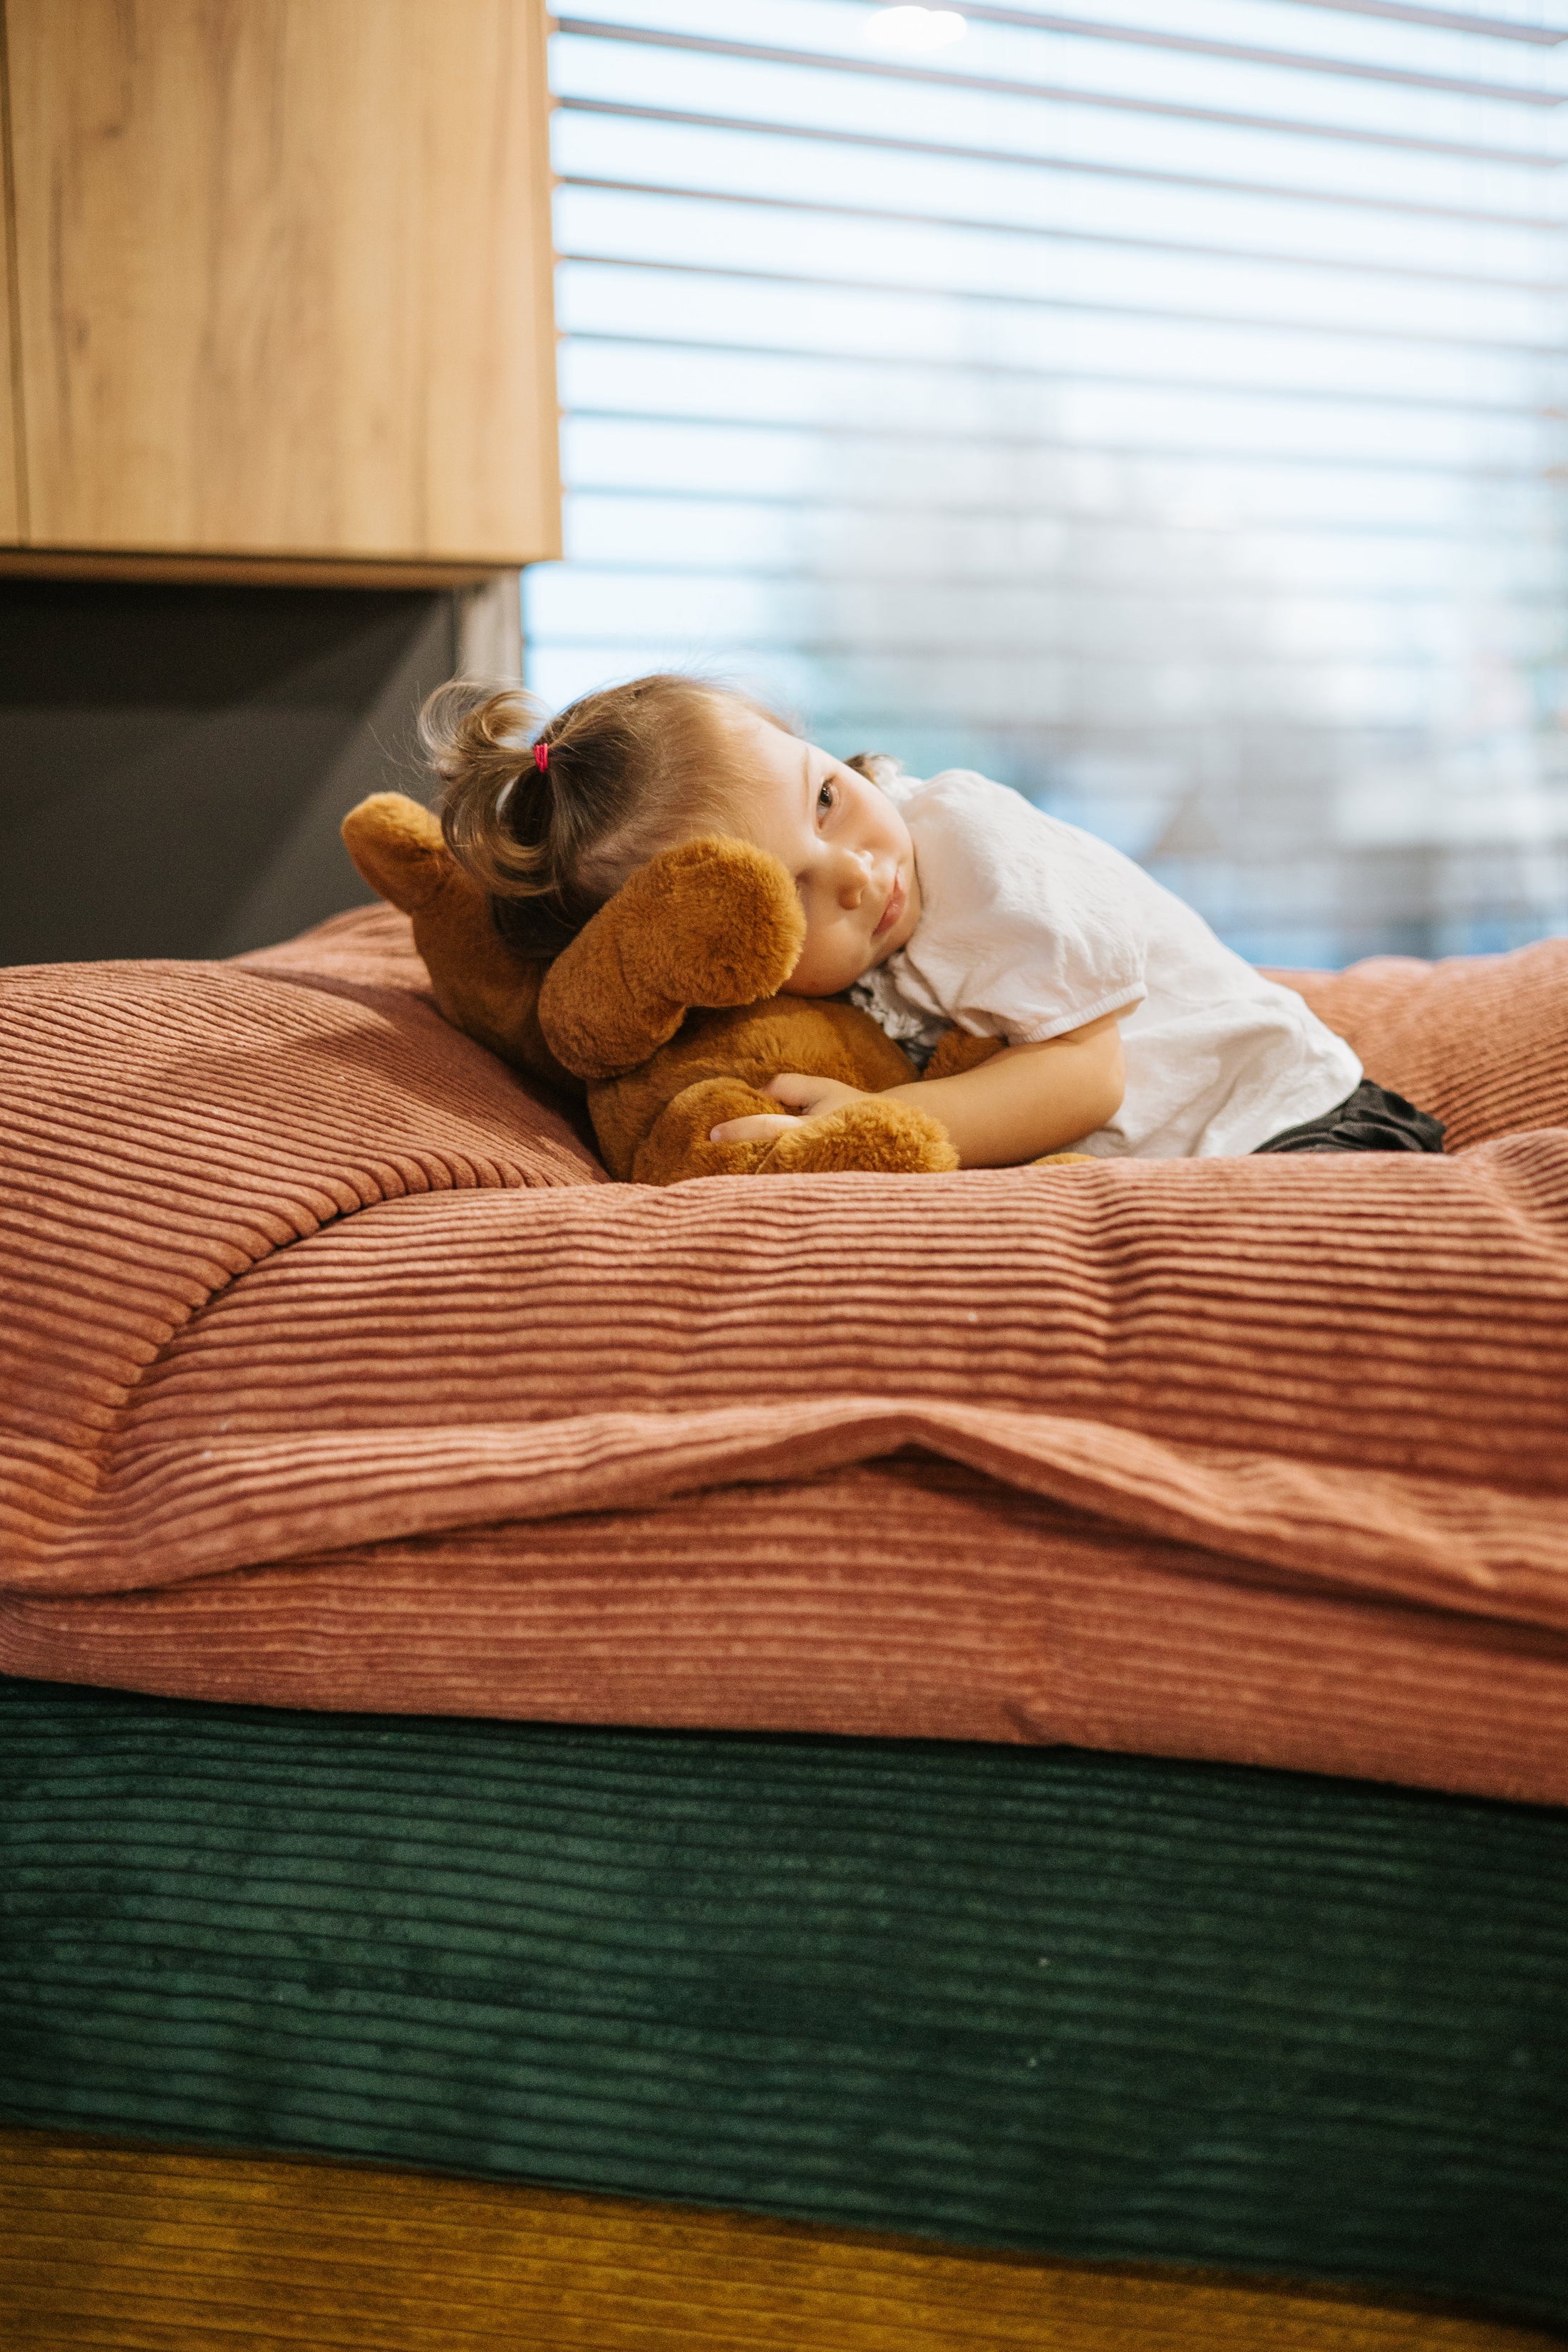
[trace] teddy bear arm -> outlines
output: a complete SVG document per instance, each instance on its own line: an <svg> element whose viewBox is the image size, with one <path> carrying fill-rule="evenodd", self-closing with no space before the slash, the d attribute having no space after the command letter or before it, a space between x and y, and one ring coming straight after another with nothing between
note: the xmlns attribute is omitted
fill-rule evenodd
<svg viewBox="0 0 1568 2352"><path fill-rule="evenodd" d="M668 1102L636 1154L630 1172L634 1181L666 1184L717 1174L867 1172L899 1173L946 1172L958 1168L958 1157L944 1129L935 1119L908 1105L866 1098L796 1123L779 1136L749 1142L714 1143L710 1129L720 1121L761 1113L777 1115L778 1104L741 1078L726 1076L698 1080Z"/></svg>
<svg viewBox="0 0 1568 2352"><path fill-rule="evenodd" d="M634 1182L668 1185L703 1176L754 1173L763 1166L773 1147L771 1138L747 1142L714 1143L710 1129L720 1121L759 1114L778 1114L778 1105L742 1078L727 1075L700 1079L674 1097L664 1108L634 1154L628 1172Z"/></svg>
<svg viewBox="0 0 1568 2352"><path fill-rule="evenodd" d="M798 1123L775 1139L758 1170L763 1174L826 1173L838 1172L914 1174L950 1172L960 1167L959 1158L945 1128L934 1118L906 1102L884 1101L872 1097L847 1103Z"/></svg>

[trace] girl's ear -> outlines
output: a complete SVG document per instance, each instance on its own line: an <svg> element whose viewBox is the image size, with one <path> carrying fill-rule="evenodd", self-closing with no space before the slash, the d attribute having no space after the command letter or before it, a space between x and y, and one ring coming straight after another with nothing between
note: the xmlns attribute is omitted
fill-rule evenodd
<svg viewBox="0 0 1568 2352"><path fill-rule="evenodd" d="M674 1034L689 1009L746 1005L775 995L797 963L805 938L805 918L791 877L780 860L740 840L712 835L663 851L630 877L552 964L541 992L538 1010L543 1034L559 1060L584 1080L610 1077L637 1067Z"/></svg>

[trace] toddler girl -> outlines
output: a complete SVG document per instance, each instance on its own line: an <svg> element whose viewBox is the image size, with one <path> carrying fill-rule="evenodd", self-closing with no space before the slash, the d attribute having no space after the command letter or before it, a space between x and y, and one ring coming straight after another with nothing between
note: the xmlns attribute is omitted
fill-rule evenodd
<svg viewBox="0 0 1568 2352"><path fill-rule="evenodd" d="M1357 1056L1288 988L1267 980L1218 940L1200 917L1110 845L972 772L954 769L923 782L871 756L847 763L802 740L749 698L680 676L657 675L581 698L536 734L525 697L456 684L430 698L421 727L445 792L442 824L455 856L492 897L499 929L523 953L553 956L632 872L658 850L705 832L735 835L780 857L801 893L806 940L786 991L806 996L850 995L922 1066L947 1025L1003 1041L1004 1049L971 1071L892 1089L942 1121L964 1166L1010 1165L1072 1146L1100 1156L1179 1157L1288 1150L1441 1150L1440 1125L1363 1076ZM726 1122L712 1131L719 1140L763 1137L855 1097L852 1087L786 1071L769 1086L779 1112Z"/></svg>

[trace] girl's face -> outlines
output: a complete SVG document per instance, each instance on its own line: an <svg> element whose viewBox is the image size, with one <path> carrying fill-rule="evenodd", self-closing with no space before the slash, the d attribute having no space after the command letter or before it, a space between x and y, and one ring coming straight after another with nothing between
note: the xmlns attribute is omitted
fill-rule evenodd
<svg viewBox="0 0 1568 2352"><path fill-rule="evenodd" d="M835 995L907 944L920 918L921 899L911 837L898 808L876 785L824 751L742 709L731 721L745 782L737 787L729 816L736 834L780 858L794 877L805 915L805 943L784 992L806 996Z"/></svg>

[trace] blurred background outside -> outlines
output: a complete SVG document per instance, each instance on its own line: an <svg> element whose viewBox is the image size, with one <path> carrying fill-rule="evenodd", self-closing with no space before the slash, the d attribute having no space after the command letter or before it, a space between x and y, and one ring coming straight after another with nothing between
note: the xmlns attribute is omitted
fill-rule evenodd
<svg viewBox="0 0 1568 2352"><path fill-rule="evenodd" d="M1334 964L1364 953L1486 951L1568 929L1568 570L1564 505L1568 322L1564 289L1563 0L1476 0L1467 11L1374 0L1075 0L1068 13L996 5L929 13L847 0L606 0L561 16L552 50L567 560L524 575L530 683L553 705L603 680L672 665L733 678L772 697L830 749L894 751L915 773L973 764L1139 857L1255 961Z"/></svg>

